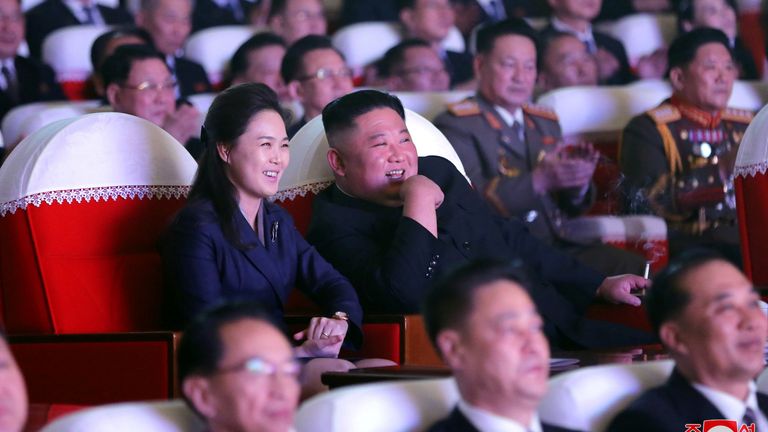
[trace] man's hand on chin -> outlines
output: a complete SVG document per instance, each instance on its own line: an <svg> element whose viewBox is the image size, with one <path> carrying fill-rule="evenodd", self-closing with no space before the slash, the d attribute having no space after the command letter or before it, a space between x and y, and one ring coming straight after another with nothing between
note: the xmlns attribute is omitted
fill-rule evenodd
<svg viewBox="0 0 768 432"><path fill-rule="evenodd" d="M617 304L628 304L634 306L639 306L642 302L637 296L630 294L633 289L647 288L651 286L651 281L640 276L628 274L607 277L597 289L596 295L604 299L609 302Z"/></svg>
<svg viewBox="0 0 768 432"><path fill-rule="evenodd" d="M411 218L417 222L430 232L433 236L437 237L437 221L436 210L442 203L444 195L439 186L430 179L422 175L414 175L405 180L400 189L400 195L403 202L403 216Z"/></svg>

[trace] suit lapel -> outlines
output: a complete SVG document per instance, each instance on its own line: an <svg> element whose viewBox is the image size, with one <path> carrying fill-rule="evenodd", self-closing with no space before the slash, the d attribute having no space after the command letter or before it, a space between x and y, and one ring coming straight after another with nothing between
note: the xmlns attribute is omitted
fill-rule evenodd
<svg viewBox="0 0 768 432"><path fill-rule="evenodd" d="M725 418L724 416L710 401L691 385L686 378L681 375L675 368L668 381L667 385L670 393L678 405L680 413L684 413L692 420L698 420Z"/></svg>
<svg viewBox="0 0 768 432"><path fill-rule="evenodd" d="M504 150L513 154L518 158L525 160L527 152L524 141L520 139L512 129L501 117L493 106L478 95L477 99L483 113L484 119L495 133L495 139L491 146L483 146L486 152L490 151L492 153L486 155L486 160L498 160L499 154L499 150Z"/></svg>
<svg viewBox="0 0 768 432"><path fill-rule="evenodd" d="M284 303L286 294L281 288L283 286L281 282L285 280L280 272L281 264L277 263L268 250L278 246L271 244L271 233L273 222L267 211L264 216L265 226L265 239L266 247L261 245L257 235L243 215L238 211L235 217L236 221L236 225L243 243L255 246L242 251L242 252L258 271L263 275L277 295ZM280 232L285 228L277 226L276 240L280 241Z"/></svg>

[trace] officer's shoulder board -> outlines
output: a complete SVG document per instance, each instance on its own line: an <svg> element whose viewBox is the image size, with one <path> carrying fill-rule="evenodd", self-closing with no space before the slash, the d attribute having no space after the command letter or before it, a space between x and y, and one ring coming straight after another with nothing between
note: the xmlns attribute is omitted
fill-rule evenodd
<svg viewBox="0 0 768 432"><path fill-rule="evenodd" d="M559 121L558 117L555 111L548 107L542 105L532 104L525 104L522 108L525 113L532 116L539 117L555 121Z"/></svg>
<svg viewBox="0 0 768 432"><path fill-rule="evenodd" d="M750 123L754 116L754 114L752 111L740 109L732 108L727 108L723 113L721 119L746 124Z"/></svg>
<svg viewBox="0 0 768 432"><path fill-rule="evenodd" d="M449 112L453 115L457 117L465 117L469 116L480 115L482 111L480 107L476 101L472 99L466 99L459 102L448 104L447 108Z"/></svg>
<svg viewBox="0 0 768 432"><path fill-rule="evenodd" d="M664 124L675 121L679 120L681 117L681 113L677 108L670 104L665 103L657 107L650 110L646 111L646 114L650 116L656 124Z"/></svg>

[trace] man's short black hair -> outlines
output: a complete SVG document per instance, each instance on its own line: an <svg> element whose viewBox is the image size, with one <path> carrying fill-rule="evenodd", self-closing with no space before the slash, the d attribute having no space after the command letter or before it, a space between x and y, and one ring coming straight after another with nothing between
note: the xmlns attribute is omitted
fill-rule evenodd
<svg viewBox="0 0 768 432"><path fill-rule="evenodd" d="M152 38L145 29L131 26L125 26L112 29L102 34L95 39L91 47L90 56L92 68L94 71L98 71L105 58L105 51L109 42L115 39L128 36L134 36L144 41L146 45L153 46Z"/></svg>
<svg viewBox="0 0 768 432"><path fill-rule="evenodd" d="M360 90L340 97L326 105L322 112L322 119L325 131L330 147L335 147L336 143L335 136L356 126L355 122L358 117L378 108L388 108L393 110L405 121L405 114L403 106L399 98L391 94L376 90Z"/></svg>
<svg viewBox="0 0 768 432"><path fill-rule="evenodd" d="M257 302L247 301L239 301L237 302L224 302L204 311L193 319L185 329L179 345L178 356L178 367L179 381L182 382L186 378L193 375L209 376L217 371L220 361L224 354L220 331L226 325L245 319L251 319L269 323L282 332L280 324L276 323L273 316Z"/></svg>
<svg viewBox="0 0 768 432"><path fill-rule="evenodd" d="M397 9L398 13L404 9L414 9L416 6L418 0L397 0ZM449 4L453 4L457 2L457 0L448 0ZM362 1L360 0L346 0L349 1Z"/></svg>
<svg viewBox="0 0 768 432"><path fill-rule="evenodd" d="M145 45L124 45L117 48L114 53L105 60L101 67L100 71L104 84L105 88L112 83L122 84L127 80L134 63L138 61L152 59L158 59L167 67L164 56L152 47Z"/></svg>
<svg viewBox="0 0 768 432"><path fill-rule="evenodd" d="M691 249L670 262L668 266L661 271L654 277L652 287L648 289L644 302L650 323L656 335L663 324L680 316L690 302L691 296L681 282L683 278L701 266L713 261L722 261L729 262L724 256L715 251L707 249Z"/></svg>
<svg viewBox="0 0 768 432"><path fill-rule="evenodd" d="M437 338L440 332L448 328L459 329L464 325L466 320L473 310L475 296L478 290L491 283L502 280L513 282L521 286L527 293L532 288L528 273L520 261L477 260L458 268L444 277L430 288L427 293L423 309L423 315L426 328L431 341L438 351Z"/></svg>
<svg viewBox="0 0 768 432"><path fill-rule="evenodd" d="M284 82L287 84L294 80L300 79L304 72L303 63L304 56L313 51L323 49L332 49L343 59L345 58L333 45L329 37L319 35L308 35L294 42L287 50L281 64L281 68L280 72Z"/></svg>
<svg viewBox="0 0 768 432"><path fill-rule="evenodd" d="M683 22L693 22L694 18L694 7L696 0L677 0L677 3L675 7L677 14L678 34L682 34L686 31L683 27ZM724 0L727 6L733 9L734 13L738 14L738 10L736 0Z"/></svg>
<svg viewBox="0 0 768 432"><path fill-rule="evenodd" d="M530 39L536 49L537 53L539 52L539 38L537 32L523 19L514 17L484 26L478 31L476 41L476 52L479 54L488 54L493 50L496 40L504 36L515 35L525 37Z"/></svg>
<svg viewBox="0 0 768 432"><path fill-rule="evenodd" d="M671 44L668 51L668 66L669 70L678 67L685 67L693 61L700 47L706 44L713 43L719 43L725 47L733 60L734 56L727 37L721 30L710 28L698 28L679 36Z"/></svg>
<svg viewBox="0 0 768 432"><path fill-rule="evenodd" d="M280 46L285 48L286 44L283 38L271 32L262 32L254 35L247 40L237 48L230 61L229 72L229 76L233 78L246 73L249 66L248 57L251 52L270 46Z"/></svg>
<svg viewBox="0 0 768 432"><path fill-rule="evenodd" d="M411 38L402 41L388 50L377 64L378 70L381 77L389 77L398 74L398 70L402 65L405 60L405 55L408 49L415 47L422 47L432 49L432 47L429 43L422 39L416 38Z"/></svg>

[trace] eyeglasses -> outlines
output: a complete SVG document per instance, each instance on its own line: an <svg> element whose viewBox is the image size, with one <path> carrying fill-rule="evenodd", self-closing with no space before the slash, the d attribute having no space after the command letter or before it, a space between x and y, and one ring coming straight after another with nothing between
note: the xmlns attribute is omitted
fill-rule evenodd
<svg viewBox="0 0 768 432"><path fill-rule="evenodd" d="M172 90L176 87L177 83L176 80L169 80L163 83L153 83L148 81L142 82L137 85L132 85L124 84L120 86L121 88L143 92L153 91Z"/></svg>
<svg viewBox="0 0 768 432"><path fill-rule="evenodd" d="M327 68L321 68L312 74L306 75L299 78L299 81L305 81L313 79L324 80L330 78L351 78L353 74L351 68L345 68L334 70Z"/></svg>
<svg viewBox="0 0 768 432"><path fill-rule="evenodd" d="M243 372L243 371L255 376L266 377L273 377L279 374L295 378L298 377L301 371L301 365L298 361L293 360L280 364L273 363L258 357L253 357L237 365L225 368L221 368L216 372L221 373Z"/></svg>

